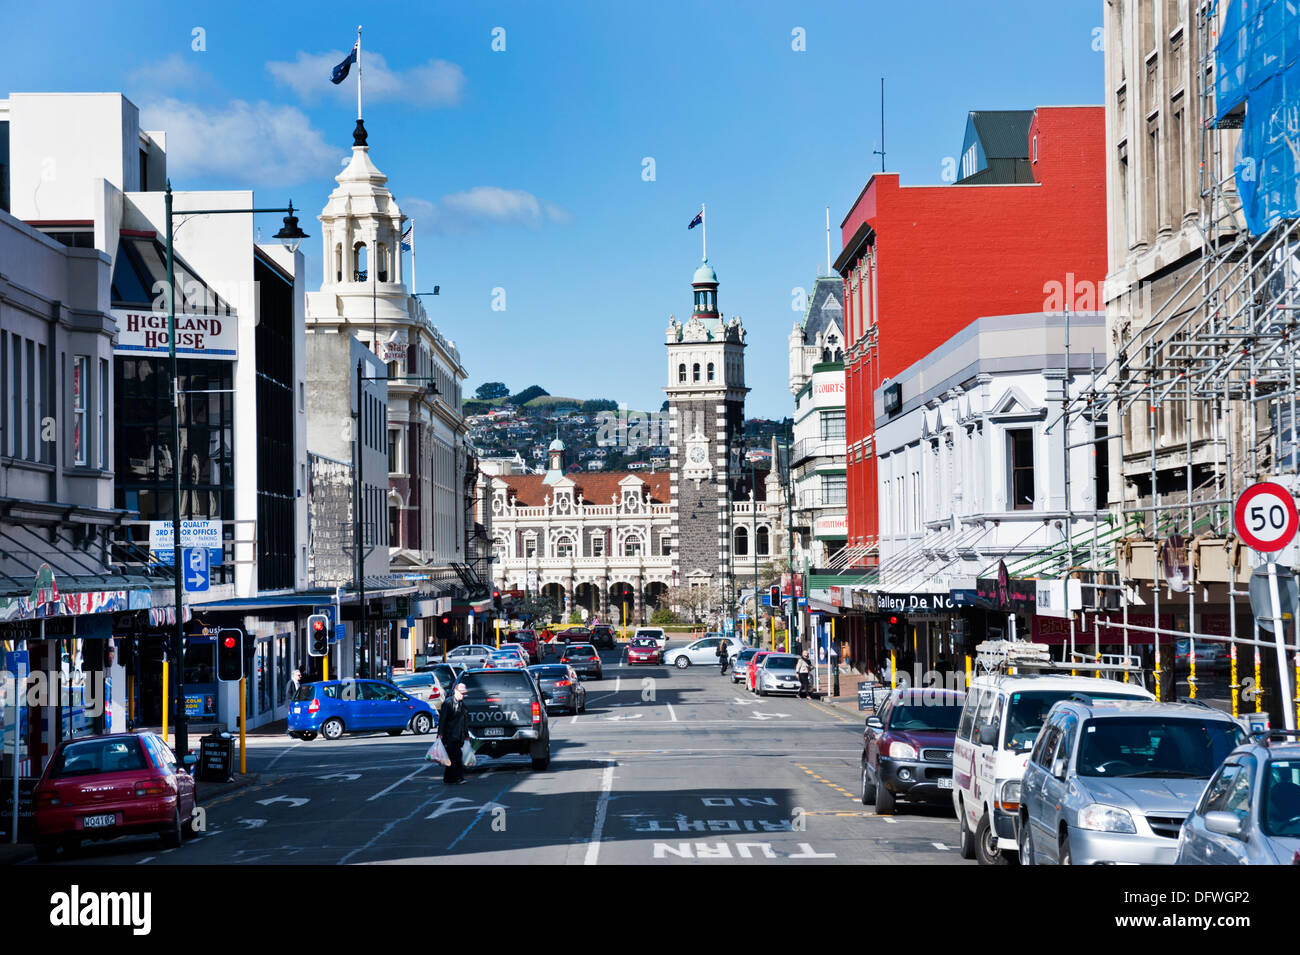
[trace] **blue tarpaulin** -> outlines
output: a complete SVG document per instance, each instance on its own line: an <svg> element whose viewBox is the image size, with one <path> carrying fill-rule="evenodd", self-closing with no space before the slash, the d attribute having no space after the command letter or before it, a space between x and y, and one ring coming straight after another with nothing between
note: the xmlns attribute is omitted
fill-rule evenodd
<svg viewBox="0 0 1300 955"><path fill-rule="evenodd" d="M1230 0L1226 8L1222 32L1216 47L1216 122L1245 103L1245 113L1235 166L1237 185L1249 231L1259 235L1280 220L1300 217L1300 7L1292 0Z"/></svg>

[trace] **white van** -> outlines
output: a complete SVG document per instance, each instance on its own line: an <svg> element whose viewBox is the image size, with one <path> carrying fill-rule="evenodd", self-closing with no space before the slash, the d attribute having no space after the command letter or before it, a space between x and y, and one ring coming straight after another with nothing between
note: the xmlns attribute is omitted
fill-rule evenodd
<svg viewBox="0 0 1300 955"><path fill-rule="evenodd" d="M1020 785L1031 749L1051 707L1058 701L1080 692L1094 699L1154 699L1153 695L1138 684L1091 677L1045 674L989 674L976 677L969 686L953 750L953 805L961 827L960 850L964 859L977 858L981 864L998 864L1006 861L1004 854L1018 851L1016 824L1019 815Z"/></svg>

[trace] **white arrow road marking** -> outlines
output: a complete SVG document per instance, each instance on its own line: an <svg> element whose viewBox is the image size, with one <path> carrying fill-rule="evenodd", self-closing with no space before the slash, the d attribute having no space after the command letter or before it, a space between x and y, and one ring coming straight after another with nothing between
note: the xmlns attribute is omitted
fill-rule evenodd
<svg viewBox="0 0 1300 955"><path fill-rule="evenodd" d="M891 815L881 815L877 814L877 818L881 818L884 821L891 824L897 824L897 820Z"/></svg>
<svg viewBox="0 0 1300 955"><path fill-rule="evenodd" d="M475 811L481 814L490 813L497 808L506 809L506 805L490 800L483 803L475 803L471 800L463 797L450 797L436 802L438 808L424 818L432 819L458 811ZM466 803L466 805L454 805L457 803Z"/></svg>
<svg viewBox="0 0 1300 955"><path fill-rule="evenodd" d="M745 705L756 704L760 703L758 699L745 699L737 697L734 700L735 703Z"/></svg>
<svg viewBox="0 0 1300 955"><path fill-rule="evenodd" d="M236 824L242 824L249 830L259 828L265 825L267 820L258 818L241 818L236 820Z"/></svg>
<svg viewBox="0 0 1300 955"><path fill-rule="evenodd" d="M315 777L322 780L341 779L348 781L354 781L361 778L361 774L357 773L348 773L338 772L327 775L323 775Z"/></svg>
<svg viewBox="0 0 1300 955"><path fill-rule="evenodd" d="M636 714L618 715L618 714L609 716L603 718L607 721L616 721L633 720L642 718L645 715L641 713L634 713Z"/></svg>
<svg viewBox="0 0 1300 955"><path fill-rule="evenodd" d="M422 772L428 769L433 763L426 763L417 769L375 794L369 797L367 801L372 801L386 794L405 782Z"/></svg>
<svg viewBox="0 0 1300 955"><path fill-rule="evenodd" d="M952 847L947 847L944 843L940 842L933 842L932 845L937 849L941 851L952 851Z"/></svg>
<svg viewBox="0 0 1300 955"><path fill-rule="evenodd" d="M752 718L757 720L764 721L776 718L788 718L790 714L780 713L768 713L756 711L752 714Z"/></svg>
<svg viewBox="0 0 1300 955"><path fill-rule="evenodd" d="M289 802L293 808L298 808L310 801L308 797L277 796L277 797L260 800L256 801L261 805L269 805L282 802Z"/></svg>

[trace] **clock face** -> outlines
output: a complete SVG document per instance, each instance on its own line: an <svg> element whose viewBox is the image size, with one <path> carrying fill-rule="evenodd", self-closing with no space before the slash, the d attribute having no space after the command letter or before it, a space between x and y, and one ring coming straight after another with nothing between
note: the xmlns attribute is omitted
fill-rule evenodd
<svg viewBox="0 0 1300 955"><path fill-rule="evenodd" d="M695 464L701 464L706 460L707 454L706 449L700 446L696 446L691 448L688 454L690 461Z"/></svg>

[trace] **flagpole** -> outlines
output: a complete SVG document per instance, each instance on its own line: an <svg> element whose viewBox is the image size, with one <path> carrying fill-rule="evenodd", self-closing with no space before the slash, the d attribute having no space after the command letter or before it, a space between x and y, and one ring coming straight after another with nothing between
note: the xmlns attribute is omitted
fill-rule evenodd
<svg viewBox="0 0 1300 955"><path fill-rule="evenodd" d="M414 226L415 226L415 219L411 218L411 258L412 258L410 283L409 287L413 293L419 288L416 282L416 250Z"/></svg>
<svg viewBox="0 0 1300 955"><path fill-rule="evenodd" d="M701 211L702 241L703 260L707 261L707 219L705 211L705 204L702 202Z"/></svg>
<svg viewBox="0 0 1300 955"><path fill-rule="evenodd" d="M357 117L358 121L362 121L362 62L361 39L362 28L360 24L357 29Z"/></svg>

